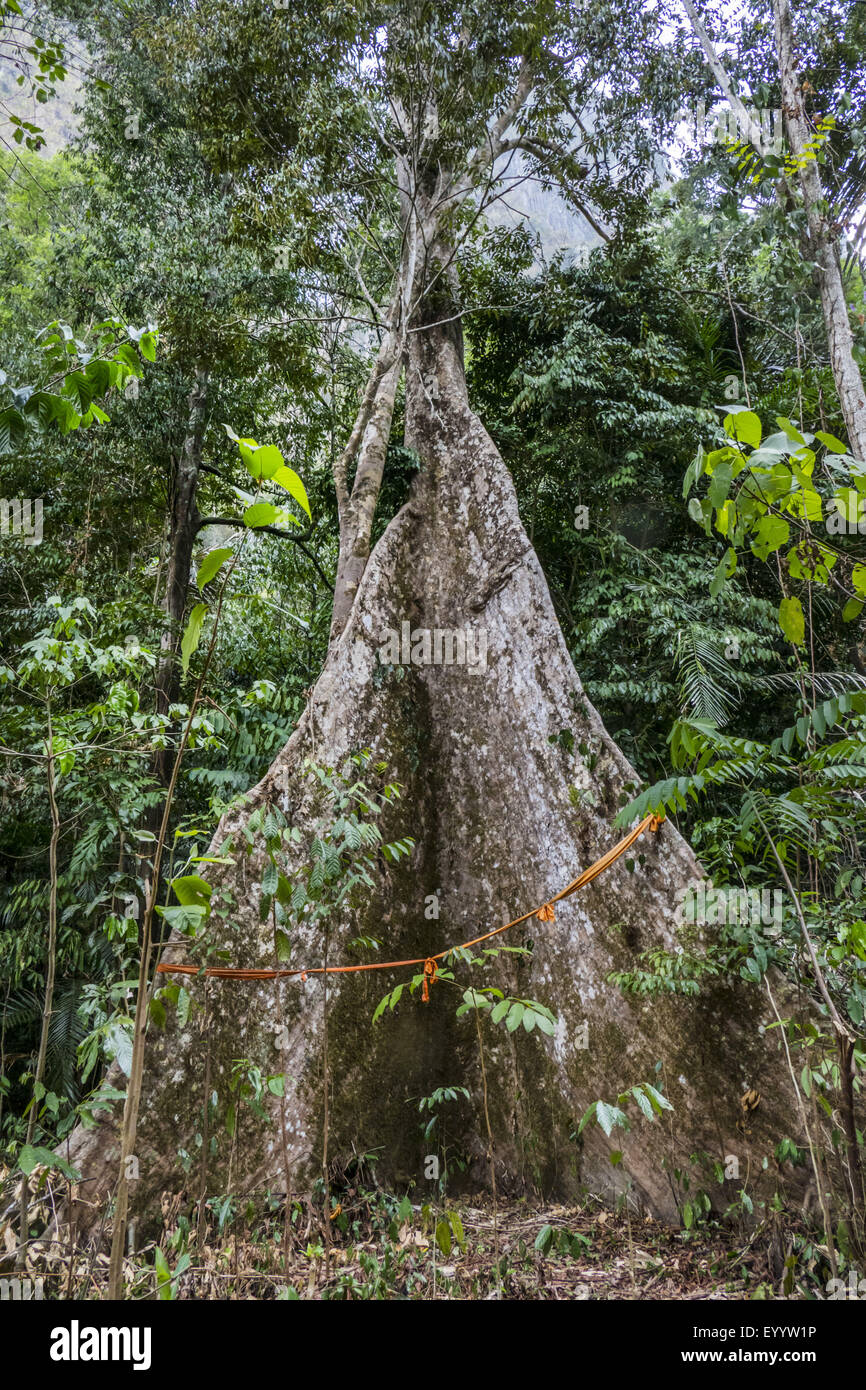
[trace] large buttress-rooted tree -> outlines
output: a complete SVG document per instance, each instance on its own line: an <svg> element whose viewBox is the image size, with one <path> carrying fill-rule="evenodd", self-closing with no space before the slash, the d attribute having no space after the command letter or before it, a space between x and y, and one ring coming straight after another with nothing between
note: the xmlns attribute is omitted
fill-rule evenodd
<svg viewBox="0 0 866 1390"><path fill-rule="evenodd" d="M639 780L588 701L570 658L505 465L467 397L455 261L460 230L502 158L518 147L535 158L541 137L527 135L537 72L523 58L483 134L459 166L437 155L438 115L430 89L417 106L391 102L400 207L400 252L380 344L351 436L334 472L340 511L340 557L331 648L297 730L266 776L220 823L213 850L233 860L213 868L214 899L231 905L227 919L211 914L207 939L238 967L274 967L274 925L259 911L266 857L259 841L247 854L242 827L256 809L274 807L306 831L328 815L306 762L336 766L352 751L370 749L404 790L386 814L385 838L411 835L416 848L400 866L384 865L375 885L331 923L329 961L348 962L350 940L361 935L379 940L381 960L423 959L546 902L615 842L614 817ZM718 988L694 1000L627 997L607 979L653 945L673 947L678 907L700 868L674 827L666 823L583 891L557 906L555 921L531 920L501 940L527 953L501 956L483 979L455 966L462 987L487 983L548 1006L558 1019L552 1037L492 1027L484 1020L486 1088L499 1184L569 1194L630 1184L651 1210L670 1217L677 1207L672 1174L695 1154L737 1158L741 1180L782 1136L800 1137L793 1090L761 1025L773 1018L759 992ZM135 1148L139 1175L132 1201L148 1213L162 1188L179 1186L178 1149L194 1153L207 1095L218 1095L216 1122L223 1134L233 1064L241 1057L287 1078L285 1097L265 1095L266 1121L247 1108L203 1175L208 1191L307 1189L319 1170L323 1125L322 1039L326 992L320 975L303 980L211 981L206 1014L203 983L186 981L199 1011L149 1034ZM418 1122L418 1100L440 1086L468 1086L472 1100L450 1134L471 1160L471 1178L487 1182L490 1160L474 1017L455 1017L461 994L445 980L432 983L429 1004L407 991L398 1009L370 1022L381 995L414 972L404 969L328 977L329 1153L339 1161L376 1150L381 1181L423 1183L425 1144ZM673 1110L610 1143L596 1124L574 1142L575 1123L589 1104L648 1080L665 1090ZM409 498L371 549L372 526L400 380L405 387L405 440L420 462ZM70 1156L83 1172L90 1201L117 1179L117 1119L108 1117L96 1129L75 1133ZM461 632L475 660L437 664L386 657L407 623L410 633ZM324 942L301 912L291 925L291 966L321 966ZM186 959L190 944L177 939L164 954L167 963ZM741 1098L752 1090L762 1099L746 1120ZM733 1180L717 1192L722 1203L736 1191ZM613 1146L625 1152L621 1167L609 1163ZM574 149L560 155L574 174ZM424 910L435 895L438 917Z"/></svg>

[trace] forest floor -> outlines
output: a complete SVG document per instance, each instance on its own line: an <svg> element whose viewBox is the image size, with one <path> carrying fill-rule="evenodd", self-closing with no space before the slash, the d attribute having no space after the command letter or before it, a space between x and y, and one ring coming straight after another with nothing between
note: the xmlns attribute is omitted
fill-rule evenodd
<svg viewBox="0 0 866 1390"><path fill-rule="evenodd" d="M163 1199L163 1229L158 1241L146 1244L126 1261L127 1295L137 1299L222 1300L484 1300L500 1298L525 1301L795 1299L824 1297L825 1260L817 1237L801 1230L788 1230L782 1241L762 1224L749 1233L709 1223L684 1231L630 1211L613 1212L590 1199L581 1206L533 1206L525 1200L499 1203L496 1215L489 1197L420 1206L379 1192L345 1193L332 1221L330 1250L325 1250L320 1209L295 1202L290 1239L285 1236L282 1202L272 1198L267 1211L231 1210L212 1202L211 1222L200 1247L195 1238L194 1211L181 1197ZM27 1274L44 1277L45 1298L99 1299L107 1281L107 1253L79 1248L74 1255L36 1240L28 1253Z"/></svg>

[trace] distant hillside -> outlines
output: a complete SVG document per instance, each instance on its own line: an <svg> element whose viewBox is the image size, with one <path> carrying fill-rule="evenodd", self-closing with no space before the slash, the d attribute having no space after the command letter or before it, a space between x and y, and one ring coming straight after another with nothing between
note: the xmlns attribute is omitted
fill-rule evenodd
<svg viewBox="0 0 866 1390"><path fill-rule="evenodd" d="M29 92L28 84L18 86L16 69L5 63L0 66L0 133L6 141L10 141L9 113L41 127L46 143L39 153L49 159L71 141L77 129L75 110L81 88L78 78L70 74L64 82L58 85L56 96L43 103L36 101Z"/></svg>

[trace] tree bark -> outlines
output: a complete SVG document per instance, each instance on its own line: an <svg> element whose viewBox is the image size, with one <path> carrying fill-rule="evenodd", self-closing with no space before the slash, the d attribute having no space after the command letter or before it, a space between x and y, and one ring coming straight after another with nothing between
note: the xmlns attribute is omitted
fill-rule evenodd
<svg viewBox="0 0 866 1390"><path fill-rule="evenodd" d="M866 392L861 374L853 355L853 341L842 274L837 237L830 226L817 160L809 150L810 132L805 112L802 86L795 59L791 11L787 0L773 0L776 47L780 78L785 128L792 157L796 162L806 215L813 257L818 268L818 278L832 370L852 453L860 460L866 460Z"/></svg>
<svg viewBox="0 0 866 1390"><path fill-rule="evenodd" d="M331 640L337 639L344 629L369 557L373 522L382 481L398 385L402 369L402 359L399 355L378 382L375 398L359 449L358 463L352 489L341 510L339 553L331 628Z"/></svg>
<svg viewBox="0 0 866 1390"><path fill-rule="evenodd" d="M179 688L177 654L189 589L193 550L199 525L197 494L202 458L202 447L209 376L208 369L197 363L193 385L188 396L188 424L181 455L171 483L168 561L163 605L167 616L167 625L161 640L161 653L155 676L156 707L159 713L165 713L177 699ZM164 754L160 762L161 772L166 771Z"/></svg>
<svg viewBox="0 0 866 1390"><path fill-rule="evenodd" d="M336 766L351 751L369 747L405 791L381 828L387 839L410 833L416 842L411 861L382 872L374 890L330 927L330 959L346 962L349 942L361 933L381 939L380 959L424 958L547 901L618 838L611 821L639 778L601 724L571 662L539 563L522 525L509 472L467 398L460 326L443 274L408 335L406 382L407 441L422 461L408 501L373 548L352 606L294 734L264 779L224 818L213 841L216 854L231 840L234 865L213 866L214 894L229 893L230 919L210 918L210 940L238 967L269 967L273 957L272 924L259 920L263 851L244 852L241 828L254 808L279 805L293 824L310 828L324 814L304 760ZM440 1086L467 1085L474 1103L452 1131L471 1161L466 1181L482 1186L491 1180L474 1021L454 1016L463 988L485 982L545 1004L558 1016L554 1036L512 1035L483 1021L488 1111L495 1142L497 1188L567 1196L626 1187L656 1216L675 1217L672 1167L690 1168L693 1153L735 1157L753 1179L780 1137L801 1132L781 1074L776 1033L763 1037L764 997L757 989L712 987L698 999L626 996L607 980L611 971L630 969L640 950L675 944L676 909L700 868L674 827L667 823L584 891L558 905L553 923L533 919L502 942L529 952L494 960L487 981L455 967L461 988L434 981L429 1005L406 992L399 1007L370 1028L376 1002L412 970L332 976L329 982L329 1147L337 1159L377 1150L379 1182L422 1187L426 1145L417 1123L417 1100ZM321 977L284 982L282 1047L276 1047L272 981L215 981L210 1059L203 1058L192 1023L150 1034L139 1129L141 1178L134 1206L151 1210L162 1187L181 1181L174 1153L195 1134L206 1064L224 1114L233 1060L250 1057L266 1072L288 1069L286 1105L270 1097L267 1123L247 1115L232 1158L241 1193L277 1188L288 1158L299 1191L317 1179L323 1124L320 1064L324 1001ZM670 1122L638 1123L614 1144L593 1124L576 1144L569 1138L586 1106L645 1080L664 1087L675 1110ZM407 622L412 632L458 632L474 638L475 664L389 663L386 646ZM116 1170L116 1120L108 1118L94 1130L73 1135L70 1153L94 1192L104 1190ZM320 965L323 945L302 918L293 925L291 966ZM740 1096L752 1088L763 1097L744 1134ZM226 1182L226 1144L211 1165L214 1191ZM185 960L189 947L179 939L168 947L167 960ZM722 1207L735 1195L730 1183L711 1192ZM438 919L424 913L433 894L439 903ZM609 1163L613 1146L625 1151L620 1167ZM185 981L196 999L204 984Z"/></svg>

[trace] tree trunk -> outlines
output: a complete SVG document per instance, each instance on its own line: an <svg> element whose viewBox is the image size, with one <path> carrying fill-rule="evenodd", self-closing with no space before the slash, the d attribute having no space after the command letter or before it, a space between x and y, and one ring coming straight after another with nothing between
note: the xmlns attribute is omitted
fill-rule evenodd
<svg viewBox="0 0 866 1390"><path fill-rule="evenodd" d="M240 828L255 807L280 806L294 825L309 826L322 812L303 759L334 765L350 751L369 747L405 789L383 829L386 838L409 834L417 842L410 861L385 869L364 903L331 927L330 961L346 961L348 942L361 932L381 940L380 960L426 957L546 902L618 839L611 822L639 781L583 691L555 617L544 575L521 522L510 474L467 399L458 320L433 295L407 339L407 439L422 461L409 498L369 556L352 608L290 742L244 805L227 813L214 839L215 853L232 837L234 866L214 866L214 898L231 893L228 921L213 913L207 932L235 966L266 968L273 964L273 928L258 913L264 854L244 852ZM376 1150L379 1182L424 1186L425 1143L417 1103L439 1086L468 1086L473 1100L448 1129L469 1158L468 1181L489 1182L475 1020L454 1017L463 989L486 982L549 1006L559 1019L553 1037L506 1031L483 1020L489 1107L500 1188L566 1196L631 1187L650 1211L667 1218L677 1213L672 1168L681 1167L723 1207L749 1176L750 1193L778 1139L801 1134L787 1075L780 1069L778 1032L762 1037L763 994L755 988L712 989L697 999L627 997L606 980L611 970L629 970L641 949L674 945L675 912L699 865L669 822L584 890L557 906L555 922L532 919L496 944L528 947L531 955L498 957L485 979L456 965L460 990L436 980L427 1005L407 990L398 1008L371 1027L374 1006L412 969L331 976L329 985L330 1151L337 1162ZM281 1102L270 1096L267 1125L246 1111L234 1141L233 1170L242 1192L281 1188L288 1160L299 1189L317 1179L322 1133L322 980L280 982L285 1036L278 1038L273 981L213 981L209 1053L203 1055L196 1023L150 1031L139 1135L138 1212L156 1211L161 1188L182 1186L177 1147L193 1152L206 1070L225 1116L232 1063L248 1057L267 1074L288 1069L285 1131L280 1133ZM574 1143L575 1124L590 1103L647 1080L667 1091L675 1113L606 1138L595 1123ZM382 658L405 622L411 629L459 631L473 639L474 664L387 664ZM76 1133L70 1151L94 1195L107 1189L116 1174L116 1119ZM301 921L292 931L292 965L320 965L323 945ZM690 1166L694 1153L739 1163L739 1181L719 1185ZM228 1143L225 1139L209 1173L210 1193L225 1191ZM751 1089L762 1095L745 1133L741 1097ZM177 941L165 959L183 961L189 948ZM200 1004L203 983L183 980ZM609 1163L612 1148L625 1151L620 1167ZM438 919L424 912L436 894Z"/></svg>
<svg viewBox="0 0 866 1390"><path fill-rule="evenodd" d="M794 53L791 10L787 0L773 0L776 54L780 78L785 129L791 154L795 162L807 219L809 249L817 267L816 277L819 289L832 371L852 454L861 460L866 459L866 394L862 376L853 355L853 341L839 253L838 235L829 220L817 162L810 148L811 135L805 112L802 88ZM682 0L713 74L757 152L763 157L765 152L762 130L736 92L692 0ZM791 190L785 177L781 178L778 196L787 200Z"/></svg>
<svg viewBox="0 0 866 1390"><path fill-rule="evenodd" d="M791 13L788 0L773 0L776 45L782 96L784 122L792 157L796 162L806 215L812 254L816 265L831 366L852 453L860 460L866 460L866 392L861 374L853 355L853 341L842 274L837 235L830 225L817 161L810 149L811 135L805 112L802 86L795 59Z"/></svg>
<svg viewBox="0 0 866 1390"><path fill-rule="evenodd" d="M398 356L382 377L359 450L359 459L351 494L347 495L340 510L340 529L339 554L331 627L332 640L337 638L344 629L369 558L371 537L375 512L382 481L398 384L402 369L402 359Z"/></svg>
<svg viewBox="0 0 866 1390"><path fill-rule="evenodd" d="M195 369L195 379L188 398L188 425L181 456L172 480L168 558L164 604L168 622L161 641L161 653L155 676L156 710L164 714L177 699L179 690L177 654L189 589L193 551L199 523L197 493L202 457L202 447L209 372L199 363ZM166 754L161 756L161 770L164 775Z"/></svg>

